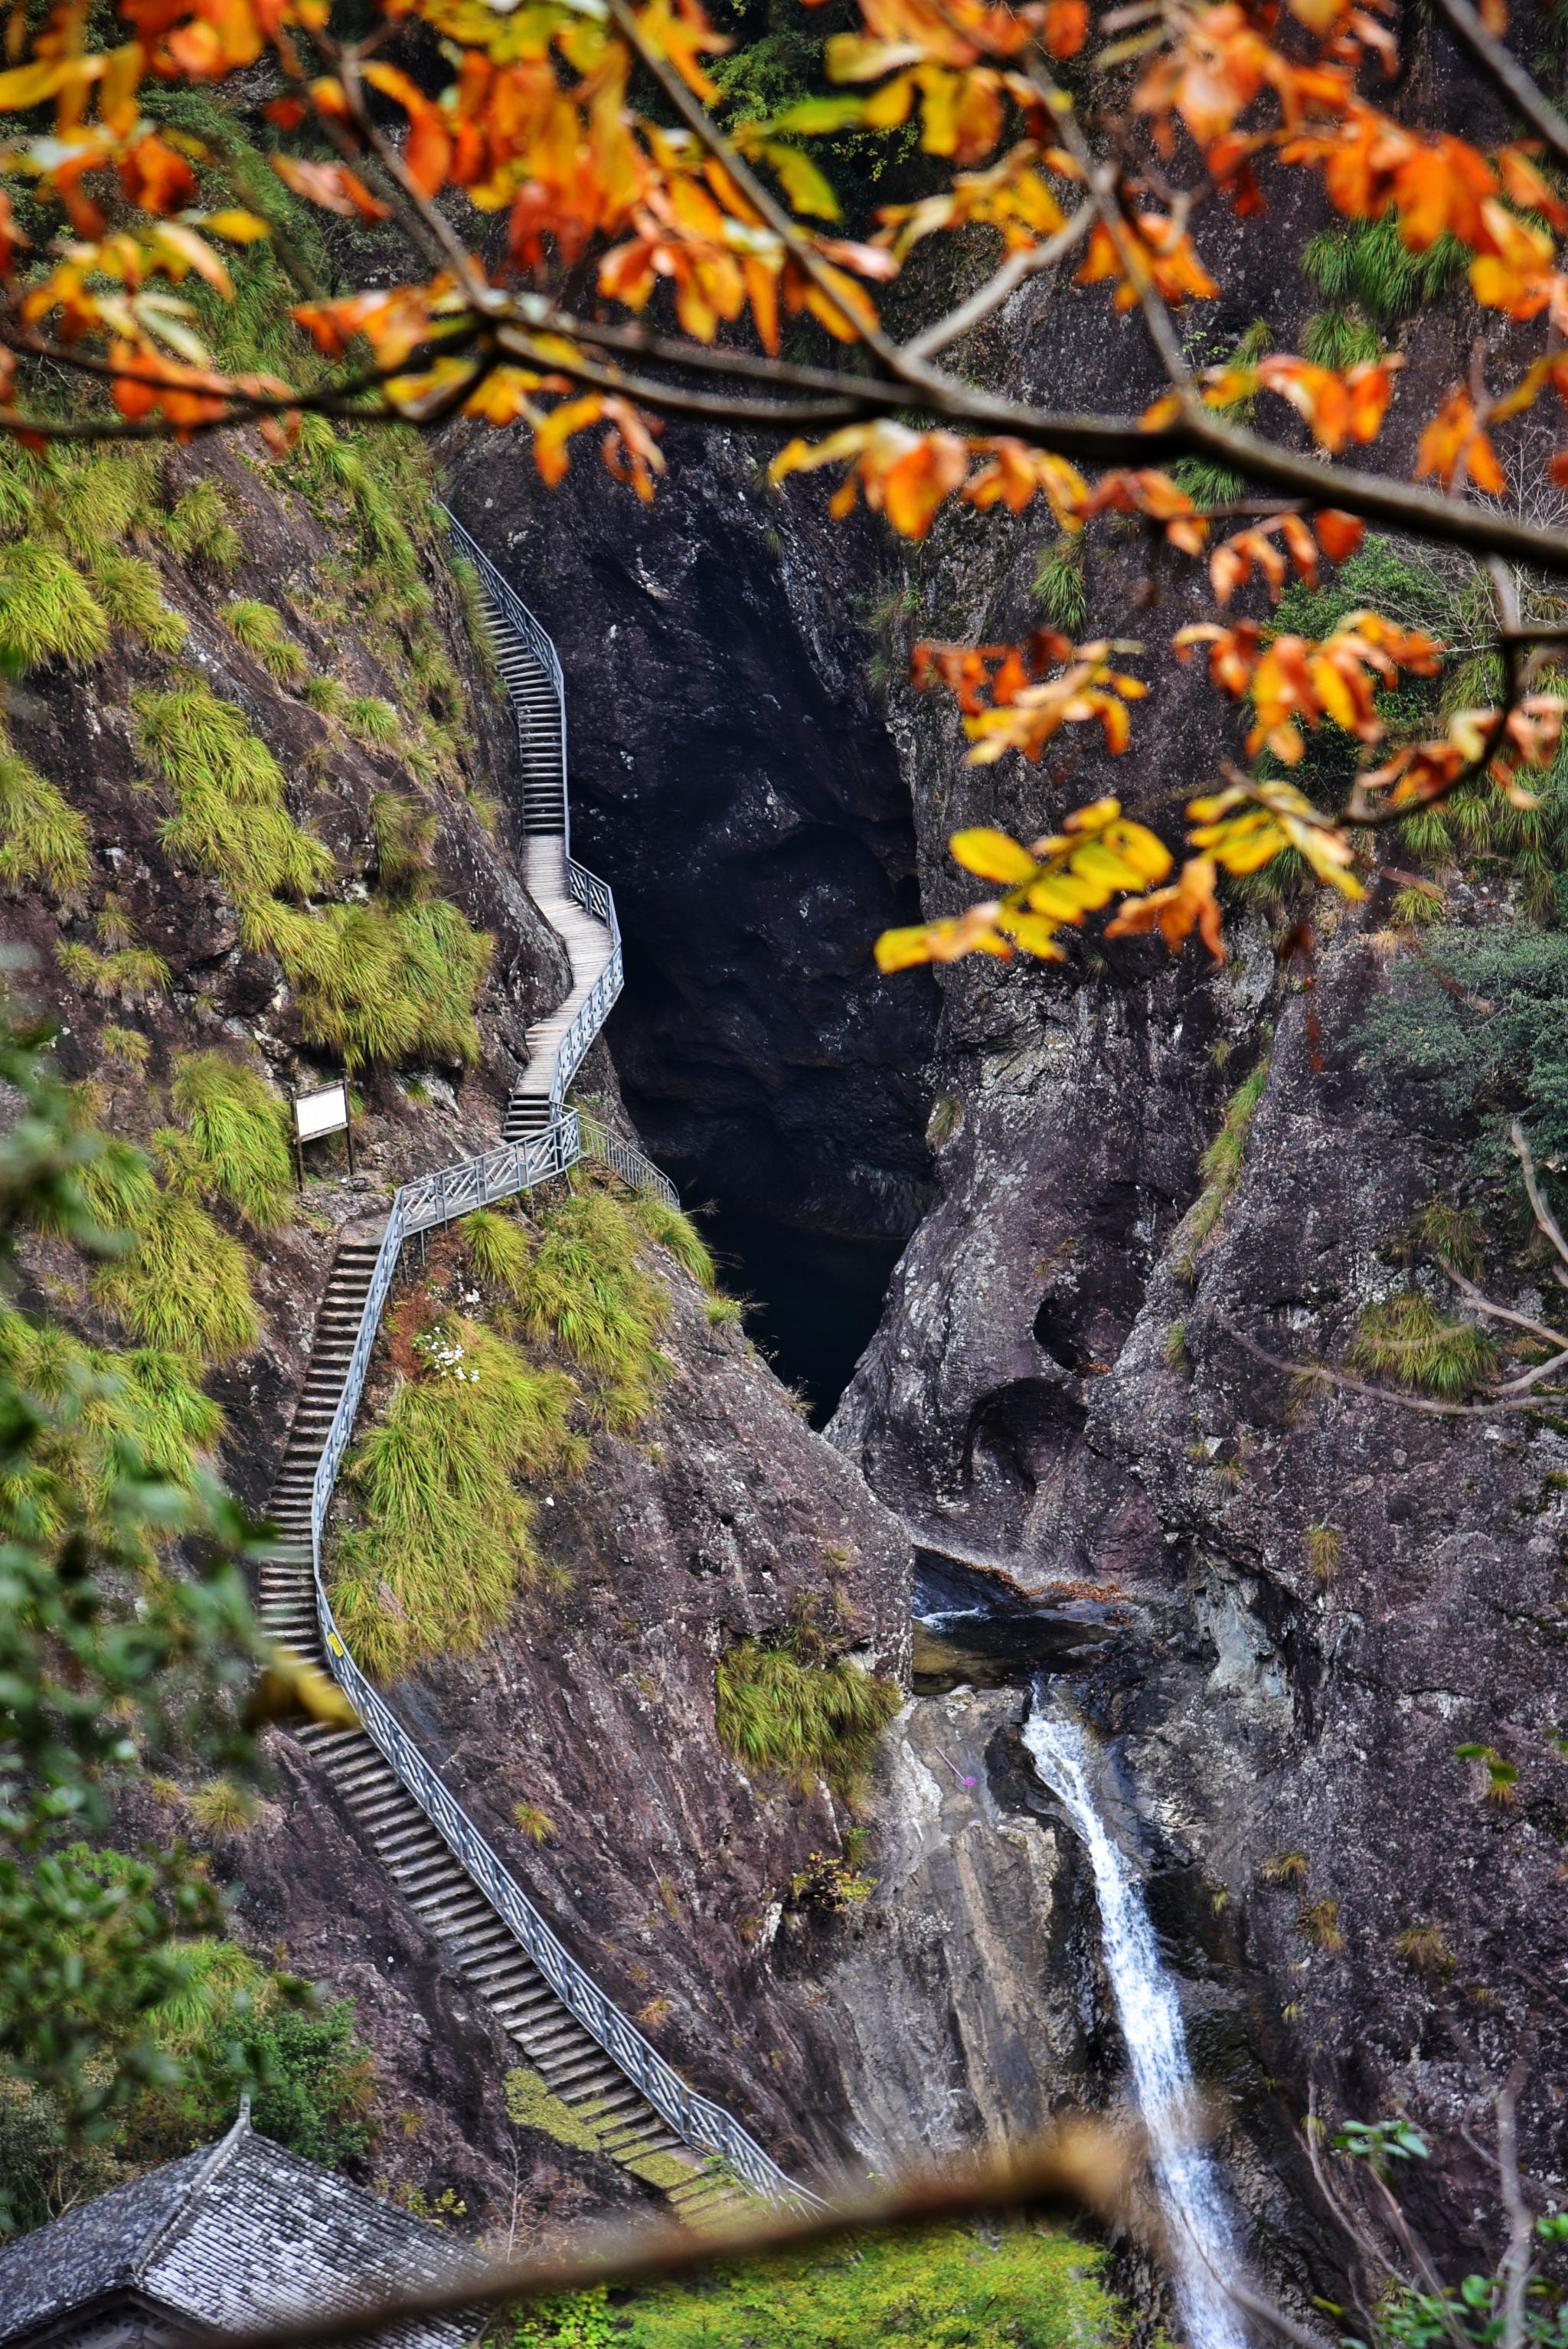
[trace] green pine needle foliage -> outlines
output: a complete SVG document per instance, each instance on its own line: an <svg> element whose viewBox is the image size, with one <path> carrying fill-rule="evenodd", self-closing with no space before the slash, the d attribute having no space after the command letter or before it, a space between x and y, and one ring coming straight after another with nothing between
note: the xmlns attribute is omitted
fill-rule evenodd
<svg viewBox="0 0 1568 2349"><path fill-rule="evenodd" d="M1084 573L1085 546L1082 533L1063 533L1040 553L1030 590L1047 626L1078 640L1087 621L1088 601Z"/></svg>
<svg viewBox="0 0 1568 2349"><path fill-rule="evenodd" d="M853 1799L861 1788L878 1738L903 1702L895 1683L867 1673L842 1659L828 1666L802 1661L789 1646L769 1647L748 1639L737 1643L720 1659L716 1678L716 1719L719 1740L750 1775L784 1774L804 1791L818 1775L846 1799Z"/></svg>
<svg viewBox="0 0 1568 2349"><path fill-rule="evenodd" d="M188 631L185 618L164 601L160 578L155 565L141 557L123 553L110 546L98 546L85 555L98 598L112 625L137 636L154 651L177 653L185 643Z"/></svg>
<svg viewBox="0 0 1568 2349"><path fill-rule="evenodd" d="M697 2282L655 2287L601 2313L603 2333L585 2329L580 2312L591 2294L524 2310L503 2349L598 2349L618 2340L625 2349L731 2349L731 2344L767 2343L769 2349L904 2349L916 2340L944 2349L1107 2349L1126 2336L1125 2318L1105 2285L1106 2253L1076 2236L1026 2223L980 2233L954 2225L911 2234L872 2234L848 2241L827 2253L716 2271Z"/></svg>
<svg viewBox="0 0 1568 2349"><path fill-rule="evenodd" d="M288 812L283 772L238 706L219 698L201 682L193 679L166 691L139 693L133 698L138 747L176 792L180 811L162 826L162 843L173 858L221 877L239 901L276 893L298 896L325 886L335 875L335 861L325 844L301 829Z"/></svg>
<svg viewBox="0 0 1568 2349"><path fill-rule="evenodd" d="M1325 303L1341 307L1353 303L1376 325L1391 328L1443 296L1456 285L1469 261L1465 249L1448 233L1422 252L1412 251L1401 235L1397 214L1391 211L1376 220L1359 219L1347 224L1336 223L1316 233L1303 249L1303 267Z"/></svg>
<svg viewBox="0 0 1568 2349"><path fill-rule="evenodd" d="M1347 1359L1352 1367L1407 1389L1450 1401L1464 1400L1493 1376L1499 1366L1498 1348L1488 1334L1473 1325L1440 1312L1422 1291L1403 1291L1365 1309Z"/></svg>
<svg viewBox="0 0 1568 2349"><path fill-rule="evenodd" d="M12 750L0 747L0 886L41 885L57 900L69 897L85 885L89 871L88 832L84 818L69 805L57 787Z"/></svg>
<svg viewBox="0 0 1568 2349"><path fill-rule="evenodd" d="M1393 966L1357 1038L1380 1093L1404 1108L1412 1084L1426 1097L1418 1112L1426 1125L1439 1129L1455 1117L1472 1128L1480 1163L1497 1166L1510 1162L1505 1133L1512 1114L1522 1112L1537 1155L1549 1163L1568 1158L1568 1035L1562 1010L1568 995L1568 934L1500 924L1478 928L1448 926L1427 933L1419 956L1403 956Z"/></svg>
<svg viewBox="0 0 1568 2349"><path fill-rule="evenodd" d="M586 1398L594 1415L614 1432L628 1432L653 1409L656 1386L670 1366L654 1342L669 1309L665 1293L638 1262L643 1228L630 1207L605 1190L584 1190L541 1215L538 1239L522 1278L512 1288L518 1321L531 1338L563 1348L586 1372Z"/></svg>
<svg viewBox="0 0 1568 2349"><path fill-rule="evenodd" d="M261 1328L251 1285L249 1257L240 1243L223 1230L178 1181L137 1225L129 1254L99 1270L93 1285L98 1299L139 1341L207 1363L218 1363L250 1352L257 1342Z"/></svg>
<svg viewBox="0 0 1568 2349"><path fill-rule="evenodd" d="M1335 369L1347 368L1377 358L1382 345L1376 326L1355 307L1333 306L1315 315L1307 323L1302 336L1302 356L1313 364Z"/></svg>
<svg viewBox="0 0 1568 2349"><path fill-rule="evenodd" d="M76 667L98 659L108 647L110 630L106 612L79 570L60 549L36 541L21 541L0 551L0 666L15 674L56 657Z"/></svg>
<svg viewBox="0 0 1568 2349"><path fill-rule="evenodd" d="M221 617L239 643L254 656L275 679L286 683L304 676L308 665L303 649L288 636L281 615L273 605L259 599L235 599L222 608Z"/></svg>
<svg viewBox="0 0 1568 2349"><path fill-rule="evenodd" d="M712 1254L691 1218L682 1210L652 1195L638 1192L629 1202L632 1213L650 1239L666 1250L704 1288L711 1291L716 1287L716 1269Z"/></svg>
<svg viewBox="0 0 1568 2349"><path fill-rule="evenodd" d="M442 1315L418 1343L424 1356L424 1374L397 1386L380 1423L359 1443L344 1477L358 1522L335 1544L332 1599L346 1643L365 1669L377 1678L396 1679L428 1654L469 1652L504 1618L518 1589L538 1581L543 1569L533 1540L533 1510L511 1482L519 1475L541 1475L579 1460L567 1423L576 1391L564 1372L533 1369L514 1345L457 1315Z"/></svg>
<svg viewBox="0 0 1568 2349"><path fill-rule="evenodd" d="M178 1063L172 1091L175 1111L185 1122L207 1182L257 1226L265 1227L284 1219L293 1185L287 1120L283 1104L260 1075L222 1050L184 1056Z"/></svg>

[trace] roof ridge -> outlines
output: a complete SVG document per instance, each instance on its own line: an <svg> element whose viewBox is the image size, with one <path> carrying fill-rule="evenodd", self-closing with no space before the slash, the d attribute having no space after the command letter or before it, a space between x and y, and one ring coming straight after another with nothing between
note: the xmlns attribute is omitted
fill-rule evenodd
<svg viewBox="0 0 1568 2349"><path fill-rule="evenodd" d="M129 2264L129 2281L140 2283L152 2259L179 2223L189 2215L192 2206L250 2132L250 2095L242 2095L238 2114L229 2131L212 2146L173 2209L156 2222Z"/></svg>

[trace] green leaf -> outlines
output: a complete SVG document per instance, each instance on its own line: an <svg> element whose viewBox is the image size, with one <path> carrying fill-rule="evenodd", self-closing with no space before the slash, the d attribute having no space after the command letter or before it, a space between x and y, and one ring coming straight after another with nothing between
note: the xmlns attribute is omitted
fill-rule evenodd
<svg viewBox="0 0 1568 2349"><path fill-rule="evenodd" d="M761 127L769 134L787 132L803 136L829 135L862 119L865 101L859 97L847 96L812 97L795 102Z"/></svg>

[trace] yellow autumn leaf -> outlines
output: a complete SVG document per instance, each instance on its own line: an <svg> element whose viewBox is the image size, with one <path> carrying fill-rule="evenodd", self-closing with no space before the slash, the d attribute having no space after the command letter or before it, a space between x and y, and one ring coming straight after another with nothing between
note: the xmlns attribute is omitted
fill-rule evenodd
<svg viewBox="0 0 1568 2349"><path fill-rule="evenodd" d="M1036 860L1011 836L990 827L975 827L958 831L949 840L950 852L956 862L980 877L1013 887L1031 880L1037 870Z"/></svg>

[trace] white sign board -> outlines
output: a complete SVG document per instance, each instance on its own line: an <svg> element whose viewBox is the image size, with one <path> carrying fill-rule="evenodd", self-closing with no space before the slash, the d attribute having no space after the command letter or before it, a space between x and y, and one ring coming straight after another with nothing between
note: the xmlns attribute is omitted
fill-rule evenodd
<svg viewBox="0 0 1568 2349"><path fill-rule="evenodd" d="M308 1095L296 1097L294 1104L297 1137L303 1141L346 1129L348 1123L348 1110L346 1086L339 1084Z"/></svg>

